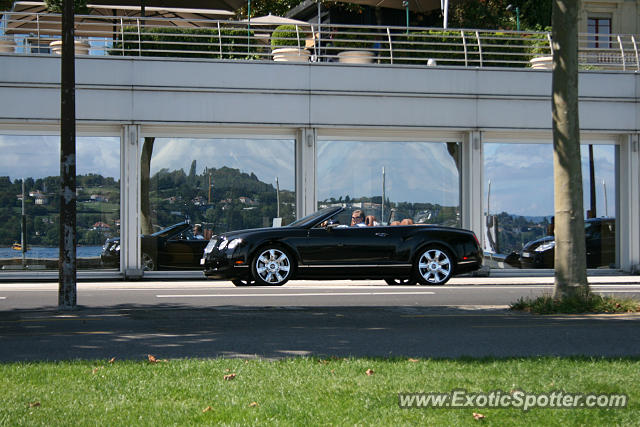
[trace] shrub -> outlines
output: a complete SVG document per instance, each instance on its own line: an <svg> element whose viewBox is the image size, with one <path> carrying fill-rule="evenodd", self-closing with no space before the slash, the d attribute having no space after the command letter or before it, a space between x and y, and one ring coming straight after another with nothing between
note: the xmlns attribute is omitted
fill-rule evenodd
<svg viewBox="0 0 640 427"><path fill-rule="evenodd" d="M299 26L293 25L279 25L273 32L271 36L271 45L272 49L276 49L280 47L294 47L305 48L305 39L311 35Z"/></svg>
<svg viewBox="0 0 640 427"><path fill-rule="evenodd" d="M193 29L162 27L145 27L141 29L139 37L137 27L131 26L123 29L109 53L113 55L138 56L173 57L207 58L216 59L255 59L260 53L259 47L253 43L253 32L238 28L221 28L219 35L217 29L207 29L203 28Z"/></svg>

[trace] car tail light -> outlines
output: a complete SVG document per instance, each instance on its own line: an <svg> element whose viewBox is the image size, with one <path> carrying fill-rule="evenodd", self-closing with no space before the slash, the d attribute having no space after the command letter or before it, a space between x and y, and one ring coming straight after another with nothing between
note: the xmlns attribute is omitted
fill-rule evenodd
<svg viewBox="0 0 640 427"><path fill-rule="evenodd" d="M478 248L482 247L481 246L479 241L475 233L473 232L472 231L473 236Z"/></svg>

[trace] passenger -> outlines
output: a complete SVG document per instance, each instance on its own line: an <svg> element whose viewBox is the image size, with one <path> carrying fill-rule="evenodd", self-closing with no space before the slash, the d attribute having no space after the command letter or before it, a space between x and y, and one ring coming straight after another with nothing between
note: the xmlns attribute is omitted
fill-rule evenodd
<svg viewBox="0 0 640 427"><path fill-rule="evenodd" d="M374 215L367 215L365 219L365 224L368 226L378 226L379 224L376 220Z"/></svg>
<svg viewBox="0 0 640 427"><path fill-rule="evenodd" d="M193 238L199 240L205 239L202 233L201 226L200 224L195 224L193 228Z"/></svg>
<svg viewBox="0 0 640 427"><path fill-rule="evenodd" d="M363 211L361 210L354 210L352 214L351 222L351 226L354 227L366 227L365 220L365 216Z"/></svg>
<svg viewBox="0 0 640 427"><path fill-rule="evenodd" d="M409 218L404 218L400 223L400 225L412 225L414 224L413 220Z"/></svg>
<svg viewBox="0 0 640 427"><path fill-rule="evenodd" d="M394 226L401 225L401 222L399 221L392 221L390 224L390 226Z"/></svg>

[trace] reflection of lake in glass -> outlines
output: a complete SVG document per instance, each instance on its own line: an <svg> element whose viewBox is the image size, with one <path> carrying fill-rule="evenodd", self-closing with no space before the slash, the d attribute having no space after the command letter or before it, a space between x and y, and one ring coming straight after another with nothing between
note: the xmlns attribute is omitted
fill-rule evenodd
<svg viewBox="0 0 640 427"><path fill-rule="evenodd" d="M59 255L59 247L45 247L33 246L28 248L26 254L26 258L35 259L57 259ZM103 246L80 246L76 248L76 258L92 258L99 257ZM14 250L10 248L0 248L0 259L9 258L22 258L22 252Z"/></svg>

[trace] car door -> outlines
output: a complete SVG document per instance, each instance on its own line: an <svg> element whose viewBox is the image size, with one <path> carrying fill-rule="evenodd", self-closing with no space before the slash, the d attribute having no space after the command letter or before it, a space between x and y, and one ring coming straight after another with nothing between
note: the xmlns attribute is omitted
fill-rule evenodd
<svg viewBox="0 0 640 427"><path fill-rule="evenodd" d="M159 251L160 265L165 267L181 269L188 268L199 268L199 261L206 245L208 241L201 239L194 239L189 229L168 238L163 244L162 242Z"/></svg>
<svg viewBox="0 0 640 427"><path fill-rule="evenodd" d="M316 228L310 229L304 242L300 242L299 251L303 263L307 265L319 265L336 266L389 263L394 259L398 238L385 227L334 227L332 228Z"/></svg>

